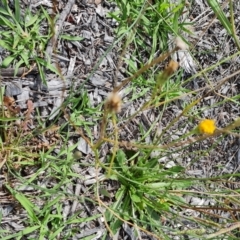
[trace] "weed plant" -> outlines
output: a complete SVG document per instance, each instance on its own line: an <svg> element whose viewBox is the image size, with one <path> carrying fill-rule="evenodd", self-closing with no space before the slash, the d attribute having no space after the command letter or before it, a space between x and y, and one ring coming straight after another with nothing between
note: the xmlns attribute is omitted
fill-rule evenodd
<svg viewBox="0 0 240 240"><path fill-rule="evenodd" d="M6 136L1 143L1 156L3 160L1 166L5 165L9 181L13 178L18 180L20 187L30 187L36 192L32 195L22 192L15 186L9 183L5 184L5 188L27 213L26 227L13 235L1 228L2 239L21 239L24 235L29 239L35 238L35 233L41 239L72 239L79 230L79 225L103 217L107 230L100 239L115 238L120 240L121 228L126 225L139 240L144 234L159 239L238 239L239 219L239 190L235 186L232 190L228 184L236 185L237 173L195 177L188 172L197 165L213 160L217 150L227 137L239 137L240 118L230 119L221 129L213 114L212 119L205 119L204 113L227 103L232 103L239 108L239 94L229 97L222 96L212 105L207 106L202 104L209 95L219 96L217 90L238 73L237 71L215 83L208 80L207 75L223 63L240 54L237 52L204 69L200 69L196 74L183 82L181 72L178 68L178 63L170 59L173 53L182 49L187 39L183 40L183 45L175 44L172 51L167 50L167 40L169 32L176 36L184 29L184 23L179 22L179 17L184 10L184 1L177 5L162 1L138 1L116 1L120 12L111 14L119 23L118 36L126 41L122 54L122 59L133 45L135 53L127 63L134 62L144 48L151 50L145 62L138 58L139 63L130 70L131 75L113 88L105 102L96 107L91 106L87 93L83 91L79 96L72 92L63 104L62 113L67 120L65 124L58 128L57 122L46 128L47 124L39 118L39 129L25 135L11 131L15 126L6 114L0 120L10 122L4 129ZM85 178L73 170L74 163L83 157L77 154L77 141L73 142L71 136L73 132L84 139L93 152L94 164L81 164L82 167L94 167L96 172L95 185L89 188L89 196L80 197L68 191L68 187ZM67 218L63 215L66 200L83 204L87 202L95 206L99 205L102 212L88 217L82 217L82 209ZM46 134L52 131L58 135L57 141L49 148L37 148L23 145L39 133ZM198 89L192 90L186 88L186 83L200 76L209 84ZM124 113L124 105L129 98L122 95L123 90L131 94L130 103L137 105L134 112ZM36 167L34 172L27 178L22 177L22 167L32 165ZM147 127L139 120L147 113L155 113L154 118ZM123 138L126 128L130 127L135 123L137 132L130 138ZM216 4L211 6L218 17L216 9L220 9L217 1L211 1ZM150 36L152 42L148 47L145 41L145 36ZM93 135L92 126L97 126L98 138ZM233 28L229 28L231 37L237 39ZM114 185L115 190L106 189L106 183ZM106 146L110 146L109 151L103 155L102 150ZM38 179L45 179L44 184L38 184ZM171 112L174 106L178 106L177 111ZM167 66L159 70L158 64ZM95 234L84 239L94 239ZM222 16L220 22L227 20ZM206 200L210 205L203 205ZM186 200L192 198L191 204ZM220 210L227 214L222 216ZM161 53L155 56L158 49ZM103 173L105 178L99 177ZM145 83L141 84L143 78Z"/></svg>
<svg viewBox="0 0 240 240"><path fill-rule="evenodd" d="M19 1L15 1L14 13L10 8L7 1L4 0L0 9L1 17L0 15L1 33L0 46L10 52L9 56L6 57L1 64L4 68L9 66L12 62L15 67L15 74L20 66L24 66L28 68L33 67L34 63L40 65L38 66L43 66L44 62L40 59L44 57L44 51L47 43L53 34L50 27L48 33L47 31L45 36L41 34L40 25L43 21L47 19L50 24L50 17L46 11L42 7L40 11L33 15L27 8L23 17L19 5Z"/></svg>

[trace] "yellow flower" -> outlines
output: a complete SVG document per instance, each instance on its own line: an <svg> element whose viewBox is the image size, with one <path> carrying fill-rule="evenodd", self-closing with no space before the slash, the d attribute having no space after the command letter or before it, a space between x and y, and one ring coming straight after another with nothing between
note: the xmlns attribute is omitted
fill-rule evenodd
<svg viewBox="0 0 240 240"><path fill-rule="evenodd" d="M203 120L199 123L198 128L200 133L211 134L213 134L216 128L215 123L215 121L210 119L206 119L204 120Z"/></svg>

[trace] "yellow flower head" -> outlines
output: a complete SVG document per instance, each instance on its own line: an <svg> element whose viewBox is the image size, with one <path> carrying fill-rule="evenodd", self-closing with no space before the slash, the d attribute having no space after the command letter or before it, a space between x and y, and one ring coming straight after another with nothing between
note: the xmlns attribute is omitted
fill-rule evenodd
<svg viewBox="0 0 240 240"><path fill-rule="evenodd" d="M211 134L213 134L216 128L215 123L215 121L210 119L206 119L204 120L203 120L199 123L198 128L200 133Z"/></svg>

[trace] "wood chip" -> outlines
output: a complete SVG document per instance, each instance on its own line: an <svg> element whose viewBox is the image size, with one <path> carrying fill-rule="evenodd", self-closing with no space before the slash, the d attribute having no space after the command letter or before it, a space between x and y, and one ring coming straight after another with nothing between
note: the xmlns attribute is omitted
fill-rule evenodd
<svg viewBox="0 0 240 240"><path fill-rule="evenodd" d="M22 93L22 84L21 80L17 80L19 81L10 82L8 83L5 91L5 95L8 96L14 96L18 95Z"/></svg>
<svg viewBox="0 0 240 240"><path fill-rule="evenodd" d="M96 12L100 17L104 17L106 13L105 9L99 4L98 6L97 4Z"/></svg>
<svg viewBox="0 0 240 240"><path fill-rule="evenodd" d="M92 85L97 86L102 86L106 83L105 82L102 78L102 77L96 74L94 74L91 78L90 76L90 81Z"/></svg>
<svg viewBox="0 0 240 240"><path fill-rule="evenodd" d="M68 68L67 75L69 76L73 74L73 71L75 66L76 60L76 56L75 56L71 58L70 61Z"/></svg>
<svg viewBox="0 0 240 240"><path fill-rule="evenodd" d="M54 105L54 106L50 114L50 115L49 119L51 120L59 113L61 105L62 105L63 99L59 97L56 99L55 98Z"/></svg>
<svg viewBox="0 0 240 240"><path fill-rule="evenodd" d="M92 153L92 151L90 147L86 141L82 138L80 138L78 144L77 149L87 155L87 154Z"/></svg>

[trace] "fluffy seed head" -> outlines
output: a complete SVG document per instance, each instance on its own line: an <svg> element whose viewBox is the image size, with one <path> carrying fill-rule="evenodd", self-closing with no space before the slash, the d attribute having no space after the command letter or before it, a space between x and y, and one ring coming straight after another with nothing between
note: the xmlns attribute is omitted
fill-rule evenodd
<svg viewBox="0 0 240 240"><path fill-rule="evenodd" d="M106 110L110 112L114 112L117 113L121 111L122 101L121 102L121 97L118 92L113 92L111 93L110 93L105 104L105 106Z"/></svg>
<svg viewBox="0 0 240 240"><path fill-rule="evenodd" d="M166 68L165 67L164 74L168 75L166 76L169 77L176 71L177 71L177 70L179 66L178 62L177 62L173 60L171 60Z"/></svg>

